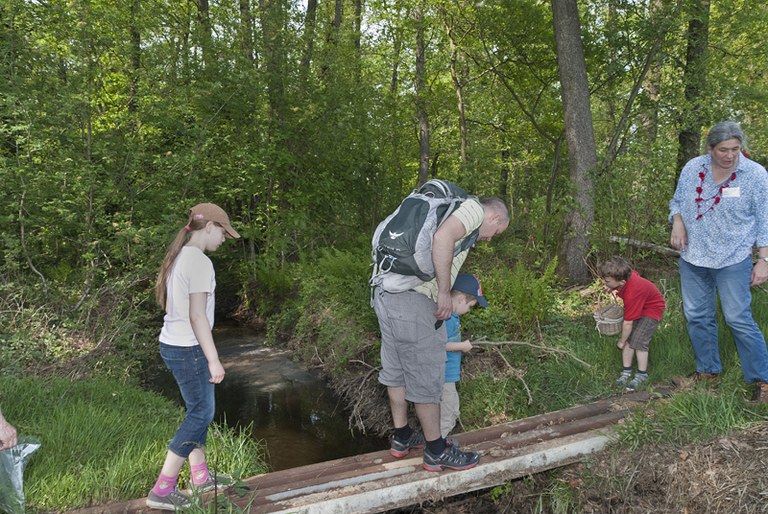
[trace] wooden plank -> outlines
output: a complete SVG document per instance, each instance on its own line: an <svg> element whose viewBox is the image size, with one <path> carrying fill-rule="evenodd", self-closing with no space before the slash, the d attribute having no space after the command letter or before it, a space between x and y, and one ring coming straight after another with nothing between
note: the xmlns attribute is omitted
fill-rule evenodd
<svg viewBox="0 0 768 514"><path fill-rule="evenodd" d="M469 470L438 473L422 471L382 482L376 481L366 483L365 487L351 486L320 493L309 494L287 501L276 501L272 506L265 509L259 508L259 512L279 514L295 513L300 514L373 513L440 499L449 496L492 487L520 477L573 463L605 447L610 440L610 428L570 436L511 451L509 455L490 459Z"/></svg>

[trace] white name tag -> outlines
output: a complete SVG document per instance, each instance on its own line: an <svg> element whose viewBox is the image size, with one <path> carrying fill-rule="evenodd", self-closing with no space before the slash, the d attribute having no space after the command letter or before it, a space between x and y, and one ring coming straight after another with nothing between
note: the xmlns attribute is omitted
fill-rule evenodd
<svg viewBox="0 0 768 514"><path fill-rule="evenodd" d="M730 198L735 198L740 197L740 187L727 187L729 188L724 188L722 191L722 196L725 198L732 197Z"/></svg>

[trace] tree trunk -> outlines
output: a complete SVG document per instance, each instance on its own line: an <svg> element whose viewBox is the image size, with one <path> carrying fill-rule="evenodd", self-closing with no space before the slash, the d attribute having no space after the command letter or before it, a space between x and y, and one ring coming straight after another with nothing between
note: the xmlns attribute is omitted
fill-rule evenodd
<svg viewBox="0 0 768 514"><path fill-rule="evenodd" d="M582 47L577 0L552 0L554 30L565 125L566 141L568 146L570 174L575 191L576 206L565 218L565 238L561 254L564 258L569 280L574 283L588 283L591 278L585 259L589 246L589 235L594 217L592 172L597 168L597 157L590 105L590 100L585 61Z"/></svg>
<svg viewBox="0 0 768 514"><path fill-rule="evenodd" d="M450 72L457 99L457 105L460 136L460 161L463 167L467 162L467 146L468 134L463 93L463 85L457 70L458 52L458 48L453 33L453 29L447 17L444 21L444 25L450 46Z"/></svg>
<svg viewBox="0 0 768 514"><path fill-rule="evenodd" d="M511 206L512 213L516 212L516 197L513 196L510 200L507 196L510 171L510 165L509 160L511 153L508 147L501 151L501 172L499 186L499 197Z"/></svg>
<svg viewBox="0 0 768 514"><path fill-rule="evenodd" d="M705 103L706 89L708 32L710 5L710 0L692 0L688 27L686 61L683 81L685 85L685 104L687 112L681 113L682 124L678 139L679 144L675 185L683 167L689 160L698 155L700 151L701 128L705 123L703 109Z"/></svg>
<svg viewBox="0 0 768 514"><path fill-rule="evenodd" d="M255 52L253 36L253 18L250 4L250 0L239 0L239 11L240 15L239 28L240 45L242 58L248 63L255 64Z"/></svg>
<svg viewBox="0 0 768 514"><path fill-rule="evenodd" d="M139 15L141 8L140 0L133 0L131 3L131 16L129 29L130 37L130 64L131 66L129 80L129 96L128 111L134 115L138 110L139 86L139 79L141 63L141 35L139 27Z"/></svg>
<svg viewBox="0 0 768 514"><path fill-rule="evenodd" d="M283 80L283 57L284 53L283 42L281 35L282 23L282 6L280 0L259 0L259 11L260 15L264 50L263 51L265 64L264 69L266 78L268 102L270 107L272 121L280 132L285 119L284 111L285 105L285 90Z"/></svg>
<svg viewBox="0 0 768 514"><path fill-rule="evenodd" d="M313 57L316 20L318 0L308 0L305 16L304 41L304 48L301 59L300 72L301 82L305 84L309 76L310 65Z"/></svg>
<svg viewBox="0 0 768 514"><path fill-rule="evenodd" d="M210 17L209 0L197 0L199 29L198 28L199 39L199 43L201 47L203 55L203 60L206 69L209 73L209 76L215 76L215 62L212 45L213 40L212 33L212 27Z"/></svg>
<svg viewBox="0 0 768 514"><path fill-rule="evenodd" d="M424 25L422 5L418 4L414 9L414 19L416 23L415 75L416 89L416 99L419 133L420 153L418 177L418 185L420 186L428 180L430 163L430 136L426 103L425 94L425 54Z"/></svg>

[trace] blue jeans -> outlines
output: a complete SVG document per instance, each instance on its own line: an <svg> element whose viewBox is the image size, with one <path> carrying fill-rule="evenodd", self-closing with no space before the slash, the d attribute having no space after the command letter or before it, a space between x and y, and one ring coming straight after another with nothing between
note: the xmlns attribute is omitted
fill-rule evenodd
<svg viewBox="0 0 768 514"><path fill-rule="evenodd" d="M186 409L186 416L173 438L168 445L168 449L178 456L185 458L196 448L201 448L206 445L208 428L214 417L215 405L214 384L209 382L210 376L207 360L199 345L188 347L180 347L160 343L160 354L168 368L173 374L185 403Z"/></svg>
<svg viewBox="0 0 768 514"><path fill-rule="evenodd" d="M768 382L768 351L765 338L752 316L750 283L752 266L751 257L742 262L719 269L708 268L695 266L681 259L679 260L683 305L689 335L696 357L696 371L704 373L722 373L718 342L718 327L715 315L716 307L716 295L719 295L722 310L727 324L731 329L739 356L745 382Z"/></svg>

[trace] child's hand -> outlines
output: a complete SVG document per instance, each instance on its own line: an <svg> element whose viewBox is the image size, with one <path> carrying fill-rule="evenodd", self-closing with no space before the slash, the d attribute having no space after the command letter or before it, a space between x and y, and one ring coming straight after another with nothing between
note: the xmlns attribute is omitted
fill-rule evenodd
<svg viewBox="0 0 768 514"><path fill-rule="evenodd" d="M219 360L212 363L209 362L208 366L211 377L209 380L210 383L216 384L221 383L225 375L225 371Z"/></svg>
<svg viewBox="0 0 768 514"><path fill-rule="evenodd" d="M626 347L627 343L626 341L619 340L617 343L617 347L622 350Z"/></svg>
<svg viewBox="0 0 768 514"><path fill-rule="evenodd" d="M469 340L466 340L462 342L461 351L466 353L472 350L473 346Z"/></svg>

